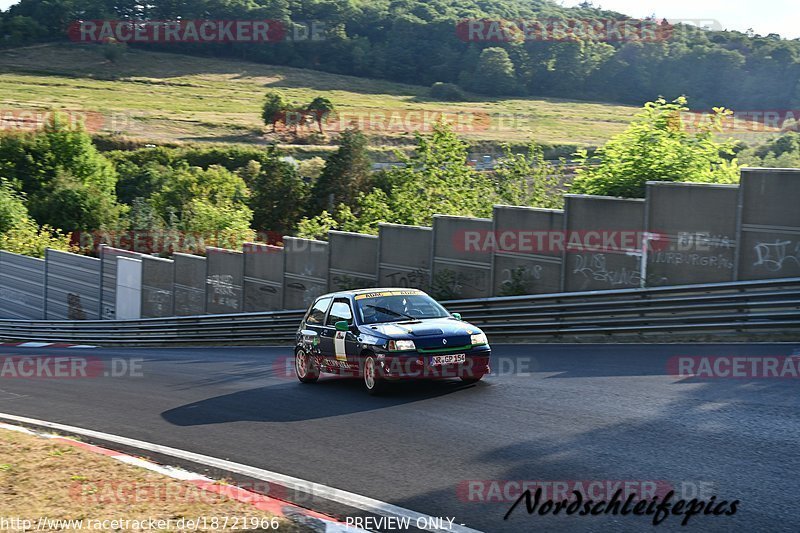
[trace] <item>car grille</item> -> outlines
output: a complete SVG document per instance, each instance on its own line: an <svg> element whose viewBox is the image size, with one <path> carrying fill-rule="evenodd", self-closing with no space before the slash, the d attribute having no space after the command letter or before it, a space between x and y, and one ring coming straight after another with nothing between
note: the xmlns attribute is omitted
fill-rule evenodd
<svg viewBox="0 0 800 533"><path fill-rule="evenodd" d="M419 338L413 338L417 349L426 350L442 350L443 353L450 351L456 352L460 350L463 351L465 346L470 345L470 337L467 335L445 337L446 343L443 343L443 337Z"/></svg>

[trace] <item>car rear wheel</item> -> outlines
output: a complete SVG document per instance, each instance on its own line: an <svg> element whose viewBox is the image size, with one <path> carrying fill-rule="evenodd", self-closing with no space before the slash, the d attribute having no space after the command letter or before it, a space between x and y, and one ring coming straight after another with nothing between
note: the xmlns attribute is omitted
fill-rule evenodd
<svg viewBox="0 0 800 533"><path fill-rule="evenodd" d="M373 355L367 355L364 361L363 370L363 378L365 387L368 393L372 395L376 395L380 393L384 390L385 384L384 380L381 379L378 368L378 363Z"/></svg>
<svg viewBox="0 0 800 533"><path fill-rule="evenodd" d="M317 381L319 377L319 370L315 368L311 358L308 355L303 349L297 349L295 355L295 366L296 374L300 382L305 383L312 383Z"/></svg>

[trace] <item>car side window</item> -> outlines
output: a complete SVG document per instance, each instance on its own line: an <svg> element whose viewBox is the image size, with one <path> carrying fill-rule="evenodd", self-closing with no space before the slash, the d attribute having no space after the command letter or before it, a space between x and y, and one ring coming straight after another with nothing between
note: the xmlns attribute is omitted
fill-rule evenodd
<svg viewBox="0 0 800 533"><path fill-rule="evenodd" d="M322 325L324 321L327 310L331 301L331 298L322 298L315 303L309 311L305 321L308 325Z"/></svg>
<svg viewBox="0 0 800 533"><path fill-rule="evenodd" d="M339 321L347 321L351 326L353 323L353 317L349 302L345 299L336 299L333 304L327 320L326 325L333 326Z"/></svg>

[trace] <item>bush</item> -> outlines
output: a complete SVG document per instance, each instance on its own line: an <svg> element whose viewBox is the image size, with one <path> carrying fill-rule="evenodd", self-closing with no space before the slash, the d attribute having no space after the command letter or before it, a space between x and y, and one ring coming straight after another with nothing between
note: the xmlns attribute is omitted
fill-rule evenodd
<svg viewBox="0 0 800 533"><path fill-rule="evenodd" d="M64 235L48 226L39 227L29 216L24 201L24 195L15 191L8 181L0 178L0 249L11 252L38 257L43 257L46 248L50 248L67 251L71 251L70 240L70 235Z"/></svg>
<svg viewBox="0 0 800 533"><path fill-rule="evenodd" d="M653 102L648 102L624 132L613 137L594 153L600 164L592 165L585 149L575 153L580 166L570 192L621 197L645 197L646 181L671 181L732 184L738 182L739 168L737 161L733 158L734 144L731 140L720 142L715 139L715 133L721 131L723 119L731 113L723 108L714 108L714 115L709 123L701 126L695 131L689 131L682 119L682 113L687 112L686 99L682 97L668 103L661 98Z"/></svg>
<svg viewBox="0 0 800 533"><path fill-rule="evenodd" d="M464 92L455 84L442 82L435 82L431 87L429 93L430 97L440 100L449 101L462 101L466 99Z"/></svg>

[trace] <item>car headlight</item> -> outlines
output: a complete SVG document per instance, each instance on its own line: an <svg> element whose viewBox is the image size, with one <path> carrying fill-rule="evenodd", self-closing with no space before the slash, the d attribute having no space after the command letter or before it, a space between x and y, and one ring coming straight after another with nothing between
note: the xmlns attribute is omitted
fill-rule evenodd
<svg viewBox="0 0 800 533"><path fill-rule="evenodd" d="M488 342L487 338L485 334L486 333L481 333L483 332L471 335L471 343L473 346L477 345L481 345L488 344Z"/></svg>
<svg viewBox="0 0 800 533"><path fill-rule="evenodd" d="M416 348L413 340L390 340L388 344L388 349L391 351L404 351L415 350Z"/></svg>

